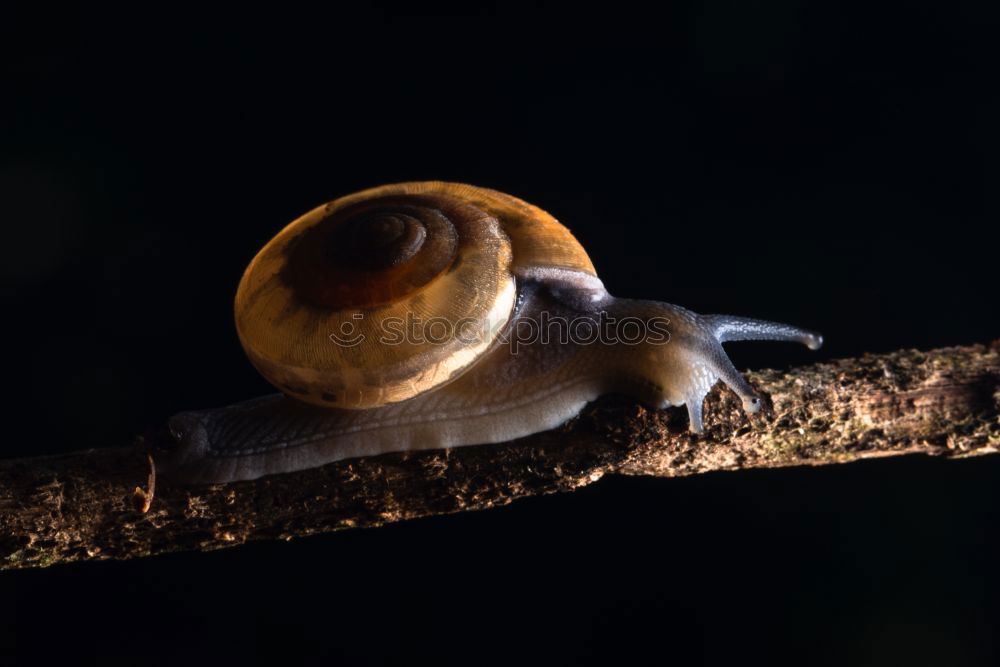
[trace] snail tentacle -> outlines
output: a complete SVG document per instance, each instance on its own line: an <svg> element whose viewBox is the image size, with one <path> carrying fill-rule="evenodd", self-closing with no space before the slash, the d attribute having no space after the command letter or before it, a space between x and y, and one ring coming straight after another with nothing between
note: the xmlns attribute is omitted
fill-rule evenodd
<svg viewBox="0 0 1000 667"><path fill-rule="evenodd" d="M823 337L815 332L781 323L744 317L717 314L700 316L720 343L735 341L763 340L772 341L795 342L803 344L813 351L819 349L823 343Z"/></svg>

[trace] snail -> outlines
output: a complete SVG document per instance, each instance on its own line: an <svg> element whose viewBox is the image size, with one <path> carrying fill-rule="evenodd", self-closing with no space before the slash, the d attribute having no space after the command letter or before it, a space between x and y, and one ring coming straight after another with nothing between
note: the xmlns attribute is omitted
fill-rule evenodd
<svg viewBox="0 0 1000 667"><path fill-rule="evenodd" d="M543 210L507 194L469 185L439 182L411 182L373 188L334 200L294 220L262 248L243 274L235 299L236 330L252 364L281 392L221 408L180 413L169 419L170 447L156 461L158 471L188 483L220 483L309 468L338 460L395 452L501 442L558 427L604 393L623 393L655 408L685 405L693 433L703 432L702 402L719 379L738 395L746 412L757 413L762 401L730 361L720 344L738 340L793 341L818 349L822 336L790 325L723 315L701 315L668 303L617 298L607 292L586 252L568 229Z"/></svg>

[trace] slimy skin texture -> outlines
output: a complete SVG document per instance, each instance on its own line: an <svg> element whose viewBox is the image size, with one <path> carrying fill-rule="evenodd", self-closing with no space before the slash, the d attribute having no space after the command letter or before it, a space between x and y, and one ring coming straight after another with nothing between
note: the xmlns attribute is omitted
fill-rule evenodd
<svg viewBox="0 0 1000 667"><path fill-rule="evenodd" d="M222 483L305 469L340 460L394 452L502 442L559 426L603 393L622 393L654 407L687 405L692 432L702 432L702 399L719 379L740 396L747 412L758 412L761 401L731 363L720 343L736 340L776 340L800 342L816 350L822 343L819 335L787 325L720 315L701 316L673 304L615 298L608 293L584 250L567 228L546 212L507 194L469 185L438 182L415 182L381 186L343 197L316 208L287 225L257 254L243 275L235 300L236 330L252 364L282 393L221 408L180 413L168 421L174 445L156 456L157 471L185 483ZM384 335L413 317L425 324L438 320L447 326L441 339L408 335L394 342Z"/></svg>
<svg viewBox="0 0 1000 667"><path fill-rule="evenodd" d="M521 321L539 321L544 311L550 318L585 319L599 327L602 313L619 321L666 322L667 341L623 344L535 341L520 345L514 354L509 343L496 343L472 368L447 384L404 401L364 410L321 408L277 394L217 409L180 413L168 423L177 445L157 461L158 471L186 483L223 483L315 467L339 460L396 452L502 442L553 428L579 413L587 403L608 392L626 394L654 408L686 405L692 432L702 432L702 401L710 389L720 379L742 398L745 410L757 413L761 400L731 363L720 343L738 340L778 340L800 342L816 350L823 340L817 334L783 324L719 315L702 316L672 304L595 296L593 281L587 278L578 289L565 282L555 285L528 282L519 289L519 303L507 329L512 333Z"/></svg>

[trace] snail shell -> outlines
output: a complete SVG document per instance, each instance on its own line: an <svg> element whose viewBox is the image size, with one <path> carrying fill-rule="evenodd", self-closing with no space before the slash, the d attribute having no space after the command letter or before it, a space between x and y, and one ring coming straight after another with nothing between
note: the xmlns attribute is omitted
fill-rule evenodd
<svg viewBox="0 0 1000 667"><path fill-rule="evenodd" d="M700 315L673 304L617 298L607 293L585 251L569 231L545 211L506 194L468 185L434 182L386 185L343 197L302 215L266 244L244 272L235 301L236 327L250 360L282 393L221 408L180 413L168 422L175 442L156 457L157 470L182 482L229 482L317 466L337 460L392 452L499 442L553 428L577 414L588 402L610 391L629 395L655 408L686 405L691 432L703 431L702 401L720 379L742 399L746 412L758 412L761 400L728 358L721 344L733 340L778 340L800 342L816 350L823 341L818 334L789 325L726 315ZM599 336L574 336L582 325Z"/></svg>
<svg viewBox="0 0 1000 667"><path fill-rule="evenodd" d="M352 194L310 211L287 226L258 253L245 272L238 289L235 304L236 331L252 363L276 388L302 401L326 407L366 409L404 400L443 384L473 363L504 329L514 307L517 278L574 273L597 289L602 287L590 259L569 231L543 210L501 192L460 184L425 182L383 186ZM393 326L432 319L440 324L436 336L385 345L385 335ZM356 344L331 344L331 332L346 341L359 340Z"/></svg>

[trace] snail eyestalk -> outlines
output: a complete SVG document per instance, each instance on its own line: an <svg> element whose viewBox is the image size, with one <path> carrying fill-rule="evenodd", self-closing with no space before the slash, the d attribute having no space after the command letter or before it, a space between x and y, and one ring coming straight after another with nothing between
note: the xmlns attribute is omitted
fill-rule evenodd
<svg viewBox="0 0 1000 667"><path fill-rule="evenodd" d="M820 334L804 329L781 323L750 318L726 315L705 315L701 317L720 343L752 340L794 342L804 344L811 350L817 350L823 345L823 338Z"/></svg>

